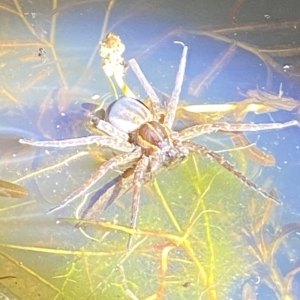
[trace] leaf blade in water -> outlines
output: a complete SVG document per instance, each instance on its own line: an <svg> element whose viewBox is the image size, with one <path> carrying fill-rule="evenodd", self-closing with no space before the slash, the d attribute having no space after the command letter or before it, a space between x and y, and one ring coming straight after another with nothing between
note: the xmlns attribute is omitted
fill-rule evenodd
<svg viewBox="0 0 300 300"><path fill-rule="evenodd" d="M8 197L13 198L23 198L27 196L28 194L28 190L23 187L13 183L2 180L0 180L0 196Z"/></svg>

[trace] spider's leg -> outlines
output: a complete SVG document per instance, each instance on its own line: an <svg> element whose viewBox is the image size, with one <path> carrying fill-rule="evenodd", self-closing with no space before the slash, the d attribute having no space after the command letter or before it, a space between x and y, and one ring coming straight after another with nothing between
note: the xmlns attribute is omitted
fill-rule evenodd
<svg viewBox="0 0 300 300"><path fill-rule="evenodd" d="M127 133L123 132L104 120L98 119L95 125L98 129L102 131L108 135L112 137L117 137L125 141L128 141L129 137Z"/></svg>
<svg viewBox="0 0 300 300"><path fill-rule="evenodd" d="M254 183L245 176L239 171L229 162L222 156L216 152L212 151L201 145L196 144L189 142L183 142L183 145L191 151L197 153L201 155L207 156L212 158L216 161L222 166L237 177L240 180L245 184L261 195L266 198L269 198L276 202L276 204L281 204L281 201L269 193L266 192L260 188Z"/></svg>
<svg viewBox="0 0 300 300"><path fill-rule="evenodd" d="M255 132L259 131L268 130L281 129L294 126L299 126L299 122L297 120L293 120L283 123L263 123L259 124L251 123L232 123L220 122L213 124L201 124L193 126L187 128L182 130L179 134L182 139L187 140L199 136L203 134L207 134L220 131L229 132Z"/></svg>
<svg viewBox="0 0 300 300"><path fill-rule="evenodd" d="M96 144L100 146L106 146L112 149L127 152L133 151L133 145L128 142L115 137L107 136L102 136L97 135L93 136L89 136L63 140L45 141L33 141L25 139L19 139L19 143L33 146L38 147L43 147L50 148L48 147L59 148L73 147L85 145Z"/></svg>
<svg viewBox="0 0 300 300"><path fill-rule="evenodd" d="M98 171L93 174L83 185L72 193L66 198L63 200L61 204L53 208L48 211L48 214L60 209L64 207L73 201L77 198L82 195L101 178L106 174L109 169L112 169L120 165L123 165L133 161L141 156L141 151L138 147L135 151L128 153L121 154L110 159L101 165Z"/></svg>
<svg viewBox="0 0 300 300"><path fill-rule="evenodd" d="M132 60L129 60L128 64L132 69L135 74L139 80L144 89L151 100L152 108L155 120L159 120L161 112L161 104L159 99L151 85L149 83L144 75L135 59L130 59Z"/></svg>
<svg viewBox="0 0 300 300"><path fill-rule="evenodd" d="M184 47L179 67L176 78L174 90L173 91L170 99L167 105L166 115L165 117L164 124L169 128L171 128L173 124L175 117L177 109L179 98L184 77L186 62L187 53L188 47L183 44Z"/></svg>
<svg viewBox="0 0 300 300"><path fill-rule="evenodd" d="M112 204L115 200L119 198L130 190L133 186L133 180L134 174L132 173L124 175L125 172L130 171L127 169L123 174L115 178L104 187L97 191L96 200L84 211L81 217L85 219L96 220L99 215ZM143 185L148 182L159 173L163 170L168 168L164 166L157 168L149 173L145 174L144 175L141 181L142 186Z"/></svg>
<svg viewBox="0 0 300 300"><path fill-rule="evenodd" d="M81 215L81 219L95 220L99 219L97 217L102 214L106 207L108 207L110 201L111 203L118 197L120 190L120 182L122 178L121 174L111 180L95 192L90 199L88 204L86 208L84 210Z"/></svg>
<svg viewBox="0 0 300 300"><path fill-rule="evenodd" d="M106 209L117 199L129 191L133 186L133 181L134 173L125 174L130 169L127 169L123 174L115 178L110 182L98 191L94 202L83 212L82 217L84 219L93 220L97 220L99 216ZM149 181L160 172L165 169L166 169L164 166L150 173L145 173L141 181L142 185Z"/></svg>
<svg viewBox="0 0 300 300"><path fill-rule="evenodd" d="M131 218L130 227L134 229L136 228L137 221L139 208L140 198L141 186L142 186L144 174L149 162L149 160L147 156L142 156L142 157L137 164L134 175L133 182L133 194L132 207ZM129 239L127 245L127 249L130 249L132 244L132 237L130 234Z"/></svg>
<svg viewBox="0 0 300 300"><path fill-rule="evenodd" d="M96 192L91 199L90 203L91 202L82 214L83 219L93 220L97 220L99 216L105 210L117 199L127 192L131 188L133 184L133 173L127 176L123 174L118 176Z"/></svg>

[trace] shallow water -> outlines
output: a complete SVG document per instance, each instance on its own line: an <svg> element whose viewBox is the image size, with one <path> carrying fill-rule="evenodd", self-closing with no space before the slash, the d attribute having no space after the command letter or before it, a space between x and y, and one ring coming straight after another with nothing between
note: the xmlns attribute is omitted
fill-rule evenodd
<svg viewBox="0 0 300 300"><path fill-rule="evenodd" d="M134 246L131 252L126 251L132 196L131 191L120 198L98 217L103 223L83 226L86 235L75 226L89 200L100 187L106 187L120 174L111 170L87 194L68 206L51 214L46 213L80 186L114 153L94 146L66 149L38 148L20 144L19 139L45 140L62 139L91 135L88 125L88 113L81 104L90 102L107 106L115 97L109 82L102 69L97 44L111 31L119 35L126 46L125 59L135 58L162 101L172 92L182 49L175 41L182 41L189 47L187 63L180 105L219 104L240 102L247 98L246 91L258 89L278 94L282 83L283 97L299 98L298 54L291 50L299 44L297 1L290 1L288 8L278 1L277 6L268 1L260 4L245 1L225 1L217 8L209 1L187 2L173 1L66 1L56 4L17 0L0 2L0 17L2 25L0 31L0 154L0 179L24 186L30 194L23 199L0 197L0 282L0 292L10 299L253 299L299 299L299 276L296 270L299 263L299 184L300 172L299 127L294 127L281 130L246 134L247 139L259 149L273 155L276 161L275 166L266 167L250 160L246 153L235 148L229 136L223 133L201 137L195 141L220 152L250 179L267 192L275 188L283 205L275 208L265 199L244 185L225 169L203 157L191 156L175 170L164 171L143 187L138 225L140 231L134 239ZM298 118L297 111L286 110L284 104L281 109L260 114L247 113L243 122L283 122ZM129 69L124 79L141 100L147 96L137 79ZM194 113L176 124L176 129L199 121L200 116ZM219 112L218 116L208 114L201 116L219 120L233 121L233 114ZM262 49L286 49L285 54L275 55ZM272 247L278 240L279 249ZM263 105L273 105L270 100ZM237 47L231 47L234 40Z"/></svg>

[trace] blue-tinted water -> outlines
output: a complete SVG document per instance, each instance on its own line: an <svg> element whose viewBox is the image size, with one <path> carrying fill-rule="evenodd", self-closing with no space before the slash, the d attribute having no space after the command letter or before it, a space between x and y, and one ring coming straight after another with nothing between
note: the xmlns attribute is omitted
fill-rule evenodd
<svg viewBox="0 0 300 300"><path fill-rule="evenodd" d="M299 265L299 184L300 172L299 127L293 127L282 130L245 134L249 141L275 157L277 163L271 168L252 162L239 151L227 151L223 154L252 180L268 191L274 187L283 203L265 222L265 227L260 229L259 212L251 219L251 201L258 198L262 207L266 200L260 197L210 161L192 159L175 170L163 173L157 178L162 191L161 196L156 185L147 184L143 190L138 227L152 234L141 233L135 240L136 248L129 255L126 249L128 234L114 224L128 226L130 213L131 192L120 199L98 218L112 223L111 228L97 227L84 230L98 241L92 241L76 228L74 217L80 217L75 208L84 201L82 197L68 207L49 215L47 211L58 204L96 171L104 160L116 154L91 147L64 149L37 149L19 144L18 138L37 140L62 139L89 135L88 114L80 105L87 102L102 103L105 98L104 108L114 99L113 91L102 69L98 49L99 39L111 30L119 35L126 46L125 59L135 58L162 100L172 92L182 49L175 41L182 41L189 47L184 83L180 99L184 105L219 104L243 101L248 90L261 90L278 94L281 86L283 97L299 98L298 56L293 52L286 52L278 57L258 49L283 49L297 47L299 40L298 3L292 0L287 6L278 1L266 1L262 3L224 1L217 6L209 1L159 1L63 2L53 9L50 3L15 1L0 2L0 17L2 24L0 32L0 97L1 101L0 122L1 179L21 185L28 189L30 195L23 199L2 198L0 211L1 233L0 291L9 296L9 291L21 299L157 299L243 299L242 290L247 281L258 299L299 299L299 276L296 271L289 292L279 289L287 286L285 276ZM274 112L259 114L248 113L243 122L285 122L299 117L298 112L280 109ZM233 41L237 41L232 56L210 75L214 79L208 82L199 95L192 95L189 88L198 75L209 76L210 72L233 45ZM216 151L234 148L227 134L218 134L196 140ZM274 239L276 230L287 223L293 223L291 232L283 239L278 251L269 254L264 247ZM147 95L134 75L129 69L125 78L130 88L143 100ZM109 185L120 173L111 171L90 191L89 198L100 187ZM268 261L262 262L250 248L260 249ZM212 184L205 203L201 200L206 188ZM102 28L105 15L111 9L106 28ZM260 237L253 227L263 230L264 244ZM185 233L188 237L186 243L178 240ZM43 58L38 56L41 47L45 53ZM234 121L230 113L224 120ZM244 238L250 231L255 237ZM205 271L207 282L203 278L202 267ZM236 28L225 33L224 28ZM289 67L289 72L284 72L283 66ZM163 203L163 196L170 210Z"/></svg>

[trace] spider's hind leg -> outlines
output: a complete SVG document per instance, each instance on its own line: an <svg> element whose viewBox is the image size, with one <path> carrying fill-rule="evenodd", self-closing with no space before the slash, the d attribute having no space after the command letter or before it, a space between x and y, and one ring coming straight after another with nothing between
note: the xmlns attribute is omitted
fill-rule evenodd
<svg viewBox="0 0 300 300"><path fill-rule="evenodd" d="M134 229L136 228L138 215L140 199L141 188L144 181L144 175L149 163L149 159L148 157L144 155L138 162L135 169L133 181L133 194L132 207L131 218L130 227ZM127 245L127 249L130 249L132 244L132 235L130 235L129 238Z"/></svg>
<svg viewBox="0 0 300 300"><path fill-rule="evenodd" d="M90 200L90 202L87 207L83 212L81 216L82 219L93 220L97 220L104 210L106 210L113 202L119 198L124 194L132 187L133 183L133 174L129 171L133 170L129 167L123 174L116 177L112 180L96 191Z"/></svg>
<svg viewBox="0 0 300 300"><path fill-rule="evenodd" d="M125 165L134 161L140 157L141 155L141 151L137 150L134 151L129 153L124 153L114 157L103 163L97 171L80 187L72 193L66 198L61 202L61 204L53 208L48 211L48 214L60 209L66 206L72 202L79 197L83 195L99 180L108 172L108 170L116 168L120 166L121 165Z"/></svg>
<svg viewBox="0 0 300 300"><path fill-rule="evenodd" d="M182 144L192 152L194 152L204 156L207 156L213 159L230 172L235 175L238 179L258 193L264 197L272 200L277 204L281 205L281 201L277 198L271 194L266 192L259 187L253 182L250 180L233 166L233 165L222 156L219 154L201 145L196 144L189 142L185 142Z"/></svg>

